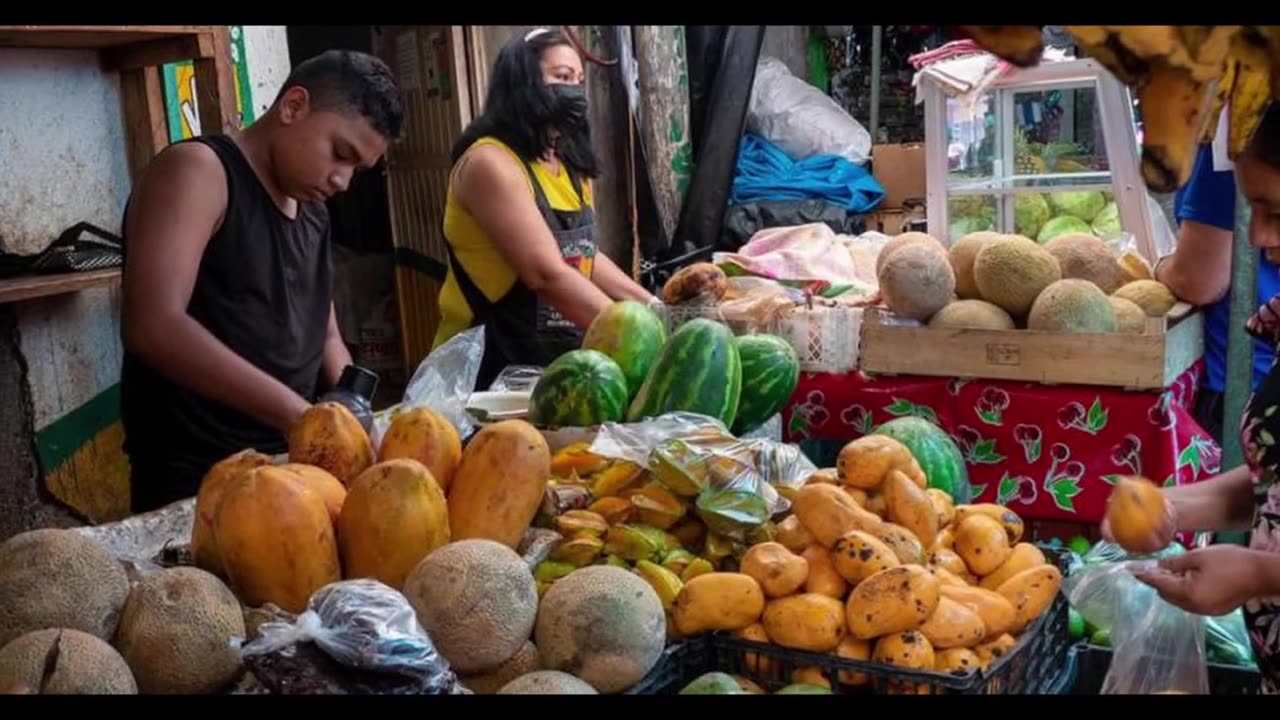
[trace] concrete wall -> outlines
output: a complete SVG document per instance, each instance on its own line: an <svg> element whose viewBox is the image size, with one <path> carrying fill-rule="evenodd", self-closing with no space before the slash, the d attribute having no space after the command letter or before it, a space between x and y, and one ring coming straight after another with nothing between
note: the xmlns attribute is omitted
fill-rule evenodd
<svg viewBox="0 0 1280 720"><path fill-rule="evenodd" d="M7 461L0 464L0 539L30 528L75 521L61 505L70 505L78 518L101 522L128 514L127 463L121 451L118 384L122 352L119 328L119 289L112 287L0 306L0 454ZM89 221L117 233L130 186L126 160L118 75L101 72L96 54L76 51L0 50L0 165L9 181L0 184L0 251L27 254L41 251L63 230L78 221ZM255 117L266 110L290 69L284 27L245 27L245 50Z"/></svg>

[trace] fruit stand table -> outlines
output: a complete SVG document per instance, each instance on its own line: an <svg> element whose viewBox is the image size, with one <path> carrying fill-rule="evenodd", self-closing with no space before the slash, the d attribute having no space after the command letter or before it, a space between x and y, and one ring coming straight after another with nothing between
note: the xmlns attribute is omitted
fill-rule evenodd
<svg viewBox="0 0 1280 720"><path fill-rule="evenodd" d="M1031 520L1092 525L1099 523L1115 476L1137 473L1164 485L1192 483L1219 471L1221 449L1190 415L1204 364L1197 362L1164 391L1138 392L1106 387L1042 385L1024 382L954 379L916 376L870 377L858 371L843 375L804 373L783 417L787 442L819 441L830 465L840 445L897 416L917 414L938 423L954 437L965 457L977 502L999 502Z"/></svg>

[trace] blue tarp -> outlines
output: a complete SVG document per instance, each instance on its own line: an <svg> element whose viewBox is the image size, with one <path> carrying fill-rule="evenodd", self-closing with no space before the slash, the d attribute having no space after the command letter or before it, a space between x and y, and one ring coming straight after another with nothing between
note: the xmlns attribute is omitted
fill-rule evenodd
<svg viewBox="0 0 1280 720"><path fill-rule="evenodd" d="M822 199L857 213L869 212L881 202L884 196L883 187L863 168L838 155L817 155L796 161L763 137L748 133L742 137L730 201L732 205L771 200Z"/></svg>

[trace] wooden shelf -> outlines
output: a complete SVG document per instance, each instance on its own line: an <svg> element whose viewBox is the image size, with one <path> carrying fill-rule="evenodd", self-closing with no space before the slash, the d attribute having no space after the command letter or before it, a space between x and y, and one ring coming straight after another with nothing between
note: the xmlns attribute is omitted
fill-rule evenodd
<svg viewBox="0 0 1280 720"><path fill-rule="evenodd" d="M51 296L76 292L89 288L114 285L118 283L122 274L122 269L117 267L93 271L47 275L29 276L0 280L0 304L10 303Z"/></svg>
<svg viewBox="0 0 1280 720"><path fill-rule="evenodd" d="M209 26L0 26L0 47L48 48L65 49L77 48L84 49L103 49L143 42L194 36L211 31Z"/></svg>

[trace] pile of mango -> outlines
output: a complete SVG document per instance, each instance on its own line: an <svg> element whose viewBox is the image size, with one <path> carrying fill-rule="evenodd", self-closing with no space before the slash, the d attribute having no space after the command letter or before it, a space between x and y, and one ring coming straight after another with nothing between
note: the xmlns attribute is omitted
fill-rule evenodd
<svg viewBox="0 0 1280 720"><path fill-rule="evenodd" d="M836 469L818 471L792 498L792 513L778 524L775 538L753 544L743 556L737 572L710 572L686 579L671 608L678 635L691 636L707 632L731 632L742 639L906 669L954 674L982 670L1014 647L1018 637L1050 606L1061 585L1062 574L1032 543L1022 542L1023 522L1013 511L995 504L953 505L950 495L925 488L925 480L906 447L888 437L866 436L843 447ZM833 683L856 687L871 684L869 674L846 671L830 678L818 667L798 668L789 682L831 688ZM768 679L775 669L767 654L748 653L744 662L746 671ZM886 683L883 688L892 693L929 693L930 684L909 687Z"/></svg>

